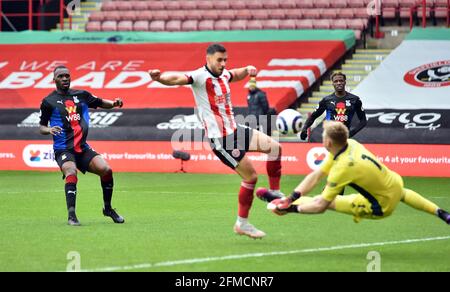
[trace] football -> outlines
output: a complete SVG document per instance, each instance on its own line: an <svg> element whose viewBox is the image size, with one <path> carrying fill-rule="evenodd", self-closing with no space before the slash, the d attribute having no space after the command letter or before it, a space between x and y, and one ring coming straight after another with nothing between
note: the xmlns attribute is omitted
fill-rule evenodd
<svg viewBox="0 0 450 292"><path fill-rule="evenodd" d="M276 125L279 132L284 135L289 134L296 134L300 132L302 128L303 121L301 113L295 110L291 109L286 109L284 110L278 114L276 121Z"/></svg>

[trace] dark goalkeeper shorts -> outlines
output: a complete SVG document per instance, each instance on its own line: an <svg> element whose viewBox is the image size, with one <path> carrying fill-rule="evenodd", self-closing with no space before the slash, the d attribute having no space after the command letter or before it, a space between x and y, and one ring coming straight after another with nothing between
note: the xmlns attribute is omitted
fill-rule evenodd
<svg viewBox="0 0 450 292"><path fill-rule="evenodd" d="M99 154L95 151L90 148L80 153L77 153L71 150L56 150L55 153L55 159L60 168L62 168L62 166L65 162L70 161L75 162L76 166L82 173L86 173L87 170L88 172L89 164L93 158Z"/></svg>
<svg viewBox="0 0 450 292"><path fill-rule="evenodd" d="M253 130L247 126L241 125L237 125L237 128L234 133L224 137L220 138L216 138L210 139L210 143L212 150L215 154L224 164L233 169L237 167L249 149L250 144L253 134Z"/></svg>

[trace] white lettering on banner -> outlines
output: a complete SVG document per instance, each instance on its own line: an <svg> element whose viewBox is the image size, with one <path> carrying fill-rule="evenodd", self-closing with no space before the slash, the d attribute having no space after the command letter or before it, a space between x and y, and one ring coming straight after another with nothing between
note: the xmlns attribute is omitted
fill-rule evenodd
<svg viewBox="0 0 450 292"><path fill-rule="evenodd" d="M0 159L14 159L15 157L16 156L12 153L0 153Z"/></svg>
<svg viewBox="0 0 450 292"><path fill-rule="evenodd" d="M137 71L133 72L121 72L112 80L104 87L107 88L133 88L141 86L150 82L151 82L151 78L147 72L140 71ZM134 79L138 78L139 79L131 82L125 82L128 78Z"/></svg>
<svg viewBox="0 0 450 292"><path fill-rule="evenodd" d="M134 71L138 68L142 66L145 62L142 60L131 60L133 61L129 61L128 64L125 65L122 70L125 71Z"/></svg>
<svg viewBox="0 0 450 292"><path fill-rule="evenodd" d="M75 68L77 69L74 70L93 70L91 71L95 70L96 66L96 61L90 61L90 62L83 64Z"/></svg>
<svg viewBox="0 0 450 292"><path fill-rule="evenodd" d="M0 62L0 69L4 67L10 63L6 61L7 62Z"/></svg>
<svg viewBox="0 0 450 292"><path fill-rule="evenodd" d="M43 74L44 73L38 72L13 72L0 83L0 89L18 89L25 88L33 86L38 79L42 78Z"/></svg>
<svg viewBox="0 0 450 292"><path fill-rule="evenodd" d="M55 88L55 84L53 80L54 76L54 74L52 73L50 73L43 79L35 85L35 88L49 88L53 89Z"/></svg>
<svg viewBox="0 0 450 292"><path fill-rule="evenodd" d="M108 69L112 70L110 71L115 71L116 69L116 67L120 67L122 65L122 61L111 61L107 62L104 66L102 66L100 70L103 71L107 70Z"/></svg>
<svg viewBox="0 0 450 292"><path fill-rule="evenodd" d="M395 155L397 156L386 156L382 157L378 156L377 158L380 162L384 163L397 164L402 164L400 165L407 164L450 164L450 157L440 156L442 157L425 157L421 156L403 157L399 156Z"/></svg>
<svg viewBox="0 0 450 292"><path fill-rule="evenodd" d="M48 62L49 61L46 61L40 64L36 61L34 61L29 64L28 65L26 61L23 61L20 67L21 72L22 71L29 70L35 71L40 68L45 66Z"/></svg>
<svg viewBox="0 0 450 292"><path fill-rule="evenodd" d="M431 131L441 127L441 124L433 124L441 119L441 113L419 113L412 116L412 122L411 117L412 114L408 112L404 113L394 112L387 113L383 112L367 114L367 119L374 118L378 117L378 121L383 124L392 124L398 117L398 122L405 125L404 126L405 129L419 128L428 129Z"/></svg>

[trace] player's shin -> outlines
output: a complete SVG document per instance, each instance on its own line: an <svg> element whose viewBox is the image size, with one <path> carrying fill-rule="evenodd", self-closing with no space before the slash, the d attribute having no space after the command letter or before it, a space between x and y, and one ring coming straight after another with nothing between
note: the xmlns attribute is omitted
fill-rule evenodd
<svg viewBox="0 0 450 292"><path fill-rule="evenodd" d="M257 180L253 180L255 181L242 181L239 193L239 195L238 202L239 200L238 213L239 219L244 219L248 218L250 209L252 205L253 200L253 196L254 190Z"/></svg>
<svg viewBox="0 0 450 292"><path fill-rule="evenodd" d="M413 191L408 189L404 189L403 197L402 197L401 201L414 208L435 215L437 214L438 206L432 202L423 197L419 194Z"/></svg>
<svg viewBox="0 0 450 292"><path fill-rule="evenodd" d="M269 182L270 190L274 191L278 191L280 190L281 168L281 148L280 146L278 153L275 154L277 155L271 154L268 155L268 159L266 164L266 168L268 176Z"/></svg>

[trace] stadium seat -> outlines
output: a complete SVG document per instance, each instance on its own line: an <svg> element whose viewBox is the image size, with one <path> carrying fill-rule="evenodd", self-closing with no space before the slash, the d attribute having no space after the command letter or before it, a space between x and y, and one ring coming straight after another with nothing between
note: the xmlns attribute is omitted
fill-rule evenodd
<svg viewBox="0 0 450 292"><path fill-rule="evenodd" d="M183 10L184 15L184 19L187 20L197 20L199 21L203 19L203 17L202 13L199 12L201 11L191 10ZM210 11L209 9L208 11Z"/></svg>
<svg viewBox="0 0 450 292"><path fill-rule="evenodd" d="M337 15L337 11L334 9L323 9L322 12L321 18L326 19L334 19L338 17Z"/></svg>
<svg viewBox="0 0 450 292"><path fill-rule="evenodd" d="M297 29L313 29L313 20L309 19L299 19L297 20L296 21L296 25Z"/></svg>
<svg viewBox="0 0 450 292"><path fill-rule="evenodd" d="M314 7L317 8L329 8L330 6L330 0L315 0L314 3Z"/></svg>
<svg viewBox="0 0 450 292"><path fill-rule="evenodd" d="M347 29L347 21L344 19L337 19L332 21L331 22L331 28L334 29Z"/></svg>
<svg viewBox="0 0 450 292"><path fill-rule="evenodd" d="M243 9L245 10L239 10L235 12L235 18L239 20L248 19L252 19L253 15L252 11L247 9Z"/></svg>
<svg viewBox="0 0 450 292"><path fill-rule="evenodd" d="M128 20L124 20L126 21L122 21L118 22L117 26L117 30L120 31L132 31L133 29L133 22Z"/></svg>
<svg viewBox="0 0 450 292"><path fill-rule="evenodd" d="M203 10L210 10L214 9L213 2L214 1L201 0L203 1L197 1L197 8Z"/></svg>
<svg viewBox="0 0 450 292"><path fill-rule="evenodd" d="M364 3L364 1L358 0L348 0L347 5L349 6L347 7L355 8L359 8L366 7Z"/></svg>
<svg viewBox="0 0 450 292"><path fill-rule="evenodd" d="M448 7L448 3L447 0L435 0L434 4L436 4L433 6L438 7Z"/></svg>
<svg viewBox="0 0 450 292"><path fill-rule="evenodd" d="M449 12L448 8L444 7L437 7L434 9L435 17L435 18L439 18L439 19L443 18L447 18L447 16Z"/></svg>
<svg viewBox="0 0 450 292"><path fill-rule="evenodd" d="M280 1L278 0L267 0L263 2L262 1L263 8L266 9L276 9L280 8Z"/></svg>
<svg viewBox="0 0 450 292"><path fill-rule="evenodd" d="M181 10L173 10L168 12L169 20L184 20L185 18L185 11Z"/></svg>
<svg viewBox="0 0 450 292"><path fill-rule="evenodd" d="M197 7L197 2L195 1L180 1L180 9L185 10L195 10L199 7Z"/></svg>
<svg viewBox="0 0 450 292"><path fill-rule="evenodd" d="M221 17L220 16L218 12L219 11L213 10L205 10L198 14L200 14L202 15L202 19L207 20L217 20Z"/></svg>
<svg viewBox="0 0 450 292"><path fill-rule="evenodd" d="M88 32L92 32L101 31L101 22L99 21L89 21L86 26L86 31Z"/></svg>
<svg viewBox="0 0 450 292"><path fill-rule="evenodd" d="M294 19L284 19L279 21L279 29L296 29L296 23Z"/></svg>
<svg viewBox="0 0 450 292"><path fill-rule="evenodd" d="M242 19L240 20L236 20L231 22L231 30L246 30L247 28L247 24L246 20L242 20Z"/></svg>
<svg viewBox="0 0 450 292"><path fill-rule="evenodd" d="M151 22L150 21L149 27L149 31L164 31L165 29L165 22L161 20L155 20Z"/></svg>
<svg viewBox="0 0 450 292"><path fill-rule="evenodd" d="M214 23L214 29L217 30L230 30L231 28L231 20L219 20Z"/></svg>
<svg viewBox="0 0 450 292"><path fill-rule="evenodd" d="M117 23L116 21L112 21L108 20L103 22L102 21L101 29L102 27L102 31L117 31Z"/></svg>
<svg viewBox="0 0 450 292"><path fill-rule="evenodd" d="M147 1L147 9L150 10L164 10L165 8L164 1Z"/></svg>
<svg viewBox="0 0 450 292"><path fill-rule="evenodd" d="M247 29L250 30L262 30L263 28L262 21L258 20L248 20L247 23Z"/></svg>
<svg viewBox="0 0 450 292"><path fill-rule="evenodd" d="M338 18L349 19L354 17L354 13L352 8L342 8L338 10Z"/></svg>
<svg viewBox="0 0 450 292"><path fill-rule="evenodd" d="M221 11L225 10L230 9L230 3L228 1L224 0L220 1L216 0L217 1L212 1L213 3L213 8L218 10Z"/></svg>
<svg viewBox="0 0 450 292"><path fill-rule="evenodd" d="M153 15L152 11L148 10L144 11L137 11L136 16L136 20L145 20L149 21L153 19Z"/></svg>
<svg viewBox="0 0 450 292"><path fill-rule="evenodd" d="M285 10L283 9L273 9L269 11L269 18L274 19L285 19Z"/></svg>
<svg viewBox="0 0 450 292"><path fill-rule="evenodd" d="M101 10L104 11L112 11L116 10L116 2L110 1L102 3Z"/></svg>
<svg viewBox="0 0 450 292"><path fill-rule="evenodd" d="M307 9L303 11L303 17L307 19L319 19L321 16L321 9Z"/></svg>
<svg viewBox="0 0 450 292"><path fill-rule="evenodd" d="M120 21L121 19L121 15L119 11L105 11L103 14L104 17L103 18L104 21Z"/></svg>
<svg viewBox="0 0 450 292"><path fill-rule="evenodd" d="M115 4L115 10L124 11L128 11L133 9L133 8L130 1L116 1Z"/></svg>
<svg viewBox="0 0 450 292"><path fill-rule="evenodd" d="M183 22L182 21L181 30L184 31L197 31L198 29L198 21L196 20L187 20Z"/></svg>
<svg viewBox="0 0 450 292"><path fill-rule="evenodd" d="M356 30L360 30L360 31L364 30L365 26L363 21L361 20L363 19L348 19L346 20L347 24L347 27L350 29Z"/></svg>
<svg viewBox="0 0 450 292"><path fill-rule="evenodd" d="M308 8L312 8L314 7L314 3L313 0L296 0L296 7L299 8L304 8L302 9Z"/></svg>
<svg viewBox="0 0 450 292"><path fill-rule="evenodd" d="M144 20L142 20L134 22L133 29L135 31L148 31L149 29L149 22Z"/></svg>
<svg viewBox="0 0 450 292"><path fill-rule="evenodd" d="M214 30L214 21L212 20L203 20L198 23L198 30L204 31L205 30Z"/></svg>
<svg viewBox="0 0 450 292"><path fill-rule="evenodd" d="M170 20L166 22L165 30L168 31L174 32L175 31L181 31L181 21L179 20Z"/></svg>
<svg viewBox="0 0 450 292"><path fill-rule="evenodd" d="M279 7L283 9L295 9L297 7L296 2L295 0L287 0L283 1L280 1Z"/></svg>
<svg viewBox="0 0 450 292"><path fill-rule="evenodd" d="M330 3L330 7L333 8L346 8L347 6L347 0L334 0L336 1L331 1Z"/></svg>
<svg viewBox="0 0 450 292"><path fill-rule="evenodd" d="M245 9L246 7L246 1L238 0L234 1L231 1L230 4L230 8L233 9L237 9L237 10L241 9Z"/></svg>
<svg viewBox="0 0 450 292"><path fill-rule="evenodd" d="M355 8L353 9L354 17L359 18L369 18L369 16L367 12L367 8L365 7L363 8Z"/></svg>
<svg viewBox="0 0 450 292"><path fill-rule="evenodd" d="M316 29L330 29L331 27L330 20L328 19L321 19L319 20L314 20L313 23L313 28Z"/></svg>
<svg viewBox="0 0 450 292"><path fill-rule="evenodd" d="M399 0L383 0L382 3L382 7L385 8L389 7L390 8L398 8L399 6Z"/></svg>
<svg viewBox="0 0 450 292"><path fill-rule="evenodd" d="M178 1L165 1L164 6L165 6L165 10L177 10L181 9L180 4L180 2Z"/></svg>
<svg viewBox="0 0 450 292"><path fill-rule="evenodd" d="M137 16L135 11L129 10L131 11L125 11L121 12L121 20L125 20L134 21L136 20Z"/></svg>
<svg viewBox="0 0 450 292"><path fill-rule="evenodd" d="M265 9L260 9L252 11L252 18L258 20L270 19L269 18L269 11Z"/></svg>
<svg viewBox="0 0 450 292"><path fill-rule="evenodd" d="M92 12L89 16L89 21L103 21L104 17L104 16L102 11L96 11Z"/></svg>
<svg viewBox="0 0 450 292"><path fill-rule="evenodd" d="M263 26L263 29L275 30L279 29L279 20L275 19L270 19L262 22Z"/></svg>
<svg viewBox="0 0 450 292"><path fill-rule="evenodd" d="M383 7L382 10L382 17L386 19L393 19L397 17L397 8L391 7Z"/></svg>
<svg viewBox="0 0 450 292"><path fill-rule="evenodd" d="M249 9L262 9L263 7L263 3L259 0L247 0L246 2L245 0L246 6Z"/></svg>
<svg viewBox="0 0 450 292"><path fill-rule="evenodd" d="M285 12L286 19L301 19L303 16L303 10L301 9L286 9Z"/></svg>
<svg viewBox="0 0 450 292"><path fill-rule="evenodd" d="M358 30L354 30L354 32L356 40L361 40L362 35L362 31Z"/></svg>
<svg viewBox="0 0 450 292"><path fill-rule="evenodd" d="M152 20L161 20L166 21L170 19L170 15L169 15L168 11L162 10L158 10L156 11L152 11Z"/></svg>

